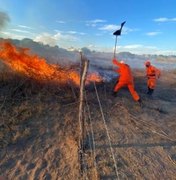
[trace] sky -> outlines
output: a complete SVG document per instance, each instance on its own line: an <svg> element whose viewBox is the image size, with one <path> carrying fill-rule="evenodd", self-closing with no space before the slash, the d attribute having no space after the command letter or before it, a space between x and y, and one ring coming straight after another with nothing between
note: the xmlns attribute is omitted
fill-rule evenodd
<svg viewBox="0 0 176 180"><path fill-rule="evenodd" d="M54 46L56 45L60 47L69 49L86 47L92 50L107 52L113 52L115 44L115 37L112 33L120 28L121 22L126 21L121 34L117 39L117 52L126 51L137 54L153 54L176 55L176 15L175 10L176 4L176 0L149 0L145 1L141 0L74 0L0 0L0 25L4 25L0 29L0 37L16 39L30 38L35 41Z"/></svg>

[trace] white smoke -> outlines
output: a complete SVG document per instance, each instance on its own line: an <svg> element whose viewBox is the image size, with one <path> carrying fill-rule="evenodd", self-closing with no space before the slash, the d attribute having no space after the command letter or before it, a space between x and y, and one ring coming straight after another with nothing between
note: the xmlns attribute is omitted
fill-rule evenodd
<svg viewBox="0 0 176 180"><path fill-rule="evenodd" d="M7 16L9 15L4 12L0 12L0 30L5 27L5 26L10 20L9 16Z"/></svg>

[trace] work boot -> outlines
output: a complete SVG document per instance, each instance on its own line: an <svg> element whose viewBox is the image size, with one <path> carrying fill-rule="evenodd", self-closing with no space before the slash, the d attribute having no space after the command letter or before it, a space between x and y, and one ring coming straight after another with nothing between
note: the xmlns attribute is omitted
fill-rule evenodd
<svg viewBox="0 0 176 180"><path fill-rule="evenodd" d="M148 95L152 95L154 90L155 89L148 88L148 92L147 93Z"/></svg>
<svg viewBox="0 0 176 180"><path fill-rule="evenodd" d="M113 90L112 95L112 96L116 97L117 96L117 92L114 92Z"/></svg>
<svg viewBox="0 0 176 180"><path fill-rule="evenodd" d="M138 102L140 107L142 108L143 107L143 103L141 99L141 98L136 102Z"/></svg>

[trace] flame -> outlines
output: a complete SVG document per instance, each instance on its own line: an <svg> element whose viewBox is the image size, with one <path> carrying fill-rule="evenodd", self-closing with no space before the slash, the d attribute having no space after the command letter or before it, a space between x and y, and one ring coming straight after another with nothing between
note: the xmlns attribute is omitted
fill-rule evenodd
<svg viewBox="0 0 176 180"><path fill-rule="evenodd" d="M90 82L98 82L99 83L103 81L103 79L99 74L95 73L90 73L92 74L88 74L87 76L87 80L88 84Z"/></svg>
<svg viewBox="0 0 176 180"><path fill-rule="evenodd" d="M23 74L27 76L41 81L50 80L57 82L61 84L65 84L71 81L75 84L79 86L80 84L80 77L79 73L75 70L71 69L65 69L58 65L50 64L47 63L45 59L40 57L36 55L33 55L29 53L29 49L25 48L16 47L12 44L10 42L4 41L5 42L0 42L0 59L12 69ZM101 82L102 78L96 74L89 74L87 78L86 82L92 82L90 81Z"/></svg>

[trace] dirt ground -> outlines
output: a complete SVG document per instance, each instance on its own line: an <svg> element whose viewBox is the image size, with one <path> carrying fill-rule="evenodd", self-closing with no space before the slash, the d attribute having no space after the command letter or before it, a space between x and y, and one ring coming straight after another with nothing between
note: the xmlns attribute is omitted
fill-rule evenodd
<svg viewBox="0 0 176 180"><path fill-rule="evenodd" d="M176 72L163 72L161 78L158 82L153 97L146 96L146 80L142 71L135 71L135 79L136 89L143 101L142 109L132 98L127 89L121 89L116 98L112 96L112 90L114 81L97 85L97 90L101 103L106 127L104 123L93 84L86 88L86 107L85 112L86 136L84 140L85 146L85 151L82 164L80 164L79 149L80 126L78 120L78 89L74 87L61 87L58 85L43 85L37 82L20 77L10 78L8 74L1 73L0 84L0 175L5 179L11 179L15 180L20 179L42 179L101 179L169 179L175 179L176 165ZM109 138L110 139L112 150L110 147ZM108 140L107 131L110 135ZM114 164L113 155L116 163Z"/></svg>

